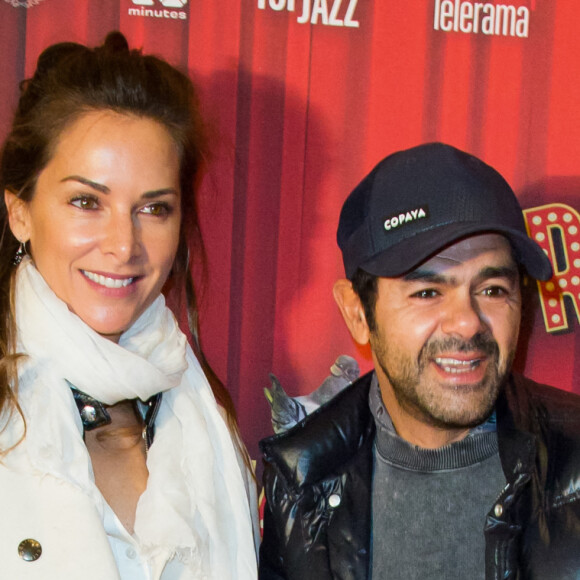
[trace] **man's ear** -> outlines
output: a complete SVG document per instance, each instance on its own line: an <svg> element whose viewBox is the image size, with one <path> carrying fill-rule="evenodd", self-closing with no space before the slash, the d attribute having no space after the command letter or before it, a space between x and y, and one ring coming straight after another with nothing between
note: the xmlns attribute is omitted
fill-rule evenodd
<svg viewBox="0 0 580 580"><path fill-rule="evenodd" d="M334 298L341 312L347 326L354 340L358 343L363 345L368 343L370 336L370 331L366 319L364 308L358 295L354 290L350 281L346 279L340 279L333 285L333 292Z"/></svg>
<svg viewBox="0 0 580 580"><path fill-rule="evenodd" d="M28 241L30 237L30 217L27 202L21 199L15 194L5 189L4 198L7 209L8 217L10 228L13 234L19 241L24 242Z"/></svg>

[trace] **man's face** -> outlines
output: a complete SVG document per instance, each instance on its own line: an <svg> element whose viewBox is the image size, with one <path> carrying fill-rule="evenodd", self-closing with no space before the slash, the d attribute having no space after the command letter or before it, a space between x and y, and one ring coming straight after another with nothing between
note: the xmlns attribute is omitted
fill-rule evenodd
<svg viewBox="0 0 580 580"><path fill-rule="evenodd" d="M418 424L442 430L467 428L481 423L491 412L503 381L510 369L517 343L521 312L521 300L518 271L508 241L498 234L484 234L465 239L447 248L405 276L397 278L379 278L376 311L376 330L370 334L371 347L384 401L395 423Z"/></svg>

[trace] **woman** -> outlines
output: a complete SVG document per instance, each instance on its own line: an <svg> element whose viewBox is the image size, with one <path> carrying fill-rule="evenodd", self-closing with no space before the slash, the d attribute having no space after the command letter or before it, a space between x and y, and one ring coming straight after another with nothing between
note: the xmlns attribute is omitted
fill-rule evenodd
<svg viewBox="0 0 580 580"><path fill-rule="evenodd" d="M0 560L3 577L17 579L243 579L256 577L254 497L246 454L240 442L229 396L210 370L199 348L195 299L190 273L188 240L194 240L193 255L201 252L194 194L207 150L195 92L189 79L162 60L130 50L122 34L111 33L102 47L93 50L71 42L52 46L40 56L34 77L24 83L14 122L1 154L0 171L5 205L1 208L4 227L0 250L0 349L0 410L2 418L0 480ZM165 304L162 289L178 300L185 295L196 357Z"/></svg>

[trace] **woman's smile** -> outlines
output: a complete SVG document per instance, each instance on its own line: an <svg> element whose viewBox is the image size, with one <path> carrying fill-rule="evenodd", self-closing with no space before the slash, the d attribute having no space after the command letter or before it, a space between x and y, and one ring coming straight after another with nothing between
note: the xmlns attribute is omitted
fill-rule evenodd
<svg viewBox="0 0 580 580"><path fill-rule="evenodd" d="M125 287L132 283L136 280L136 277L115 277L106 275L98 274L93 272L81 270L81 271L88 279L97 284L104 287L109 288L120 288Z"/></svg>

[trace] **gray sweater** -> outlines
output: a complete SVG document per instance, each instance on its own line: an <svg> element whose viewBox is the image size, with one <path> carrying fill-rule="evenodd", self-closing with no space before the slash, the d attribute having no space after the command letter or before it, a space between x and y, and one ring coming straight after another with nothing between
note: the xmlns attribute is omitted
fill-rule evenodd
<svg viewBox="0 0 580 580"><path fill-rule="evenodd" d="M439 449L423 449L408 443L397 435L381 399L376 375L370 390L369 401L377 429L374 453L375 468L373 482L372 507L372 580L484 580L484 546L483 525L486 513L504 486L505 481L499 458L494 418L474 429L462 440Z"/></svg>

